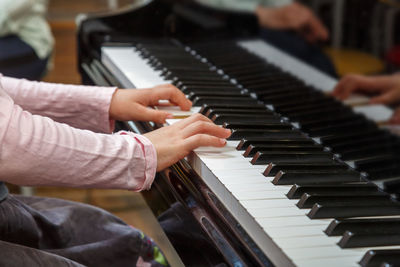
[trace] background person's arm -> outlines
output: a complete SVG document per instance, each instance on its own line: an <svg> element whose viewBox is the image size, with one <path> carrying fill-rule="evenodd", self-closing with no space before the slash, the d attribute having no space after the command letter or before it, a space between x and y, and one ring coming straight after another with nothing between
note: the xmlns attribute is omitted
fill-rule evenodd
<svg viewBox="0 0 400 267"><path fill-rule="evenodd" d="M21 20L25 14L30 14L35 10L33 10L36 1L32 0L0 0L0 36L18 31L18 27L19 27L23 24L23 20Z"/></svg>
<svg viewBox="0 0 400 267"><path fill-rule="evenodd" d="M255 13L258 6L270 7L274 7L283 6L289 4L293 2L292 0L196 0L198 3L214 8L227 10L244 12L251 13Z"/></svg>

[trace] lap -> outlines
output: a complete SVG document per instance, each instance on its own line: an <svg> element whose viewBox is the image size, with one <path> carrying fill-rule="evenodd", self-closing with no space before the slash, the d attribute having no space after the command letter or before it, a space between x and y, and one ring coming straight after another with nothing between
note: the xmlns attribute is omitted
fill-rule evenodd
<svg viewBox="0 0 400 267"><path fill-rule="evenodd" d="M18 196L10 196L0 204L0 240L10 243L52 254L89 266L130 266L139 261L149 262L154 266L164 263L162 254L151 240L140 231L126 224L118 218L103 210L89 205L59 199Z"/></svg>

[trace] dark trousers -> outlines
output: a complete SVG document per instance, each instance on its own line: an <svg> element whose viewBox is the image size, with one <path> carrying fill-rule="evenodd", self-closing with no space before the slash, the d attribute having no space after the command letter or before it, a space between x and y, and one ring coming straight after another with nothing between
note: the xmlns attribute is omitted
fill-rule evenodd
<svg viewBox="0 0 400 267"><path fill-rule="evenodd" d="M101 209L89 205L58 199L34 197L14 196L10 195L0 203L0 266L86 266L104 267L143 266L164 266L168 265L162 253L152 240L146 236L140 231L124 223L120 219Z"/></svg>
<svg viewBox="0 0 400 267"><path fill-rule="evenodd" d="M272 45L297 58L303 61L336 79L337 74L334 66L330 59L325 55L317 45L309 43L295 33L290 31L281 31L266 29L265 28L261 30L260 34L262 38Z"/></svg>
<svg viewBox="0 0 400 267"><path fill-rule="evenodd" d="M31 80L40 80L44 76L48 62L48 58L44 59L40 59L36 54L34 50L28 44L23 41L17 36L13 35L8 35L10 36L0 37L0 71L3 75L18 78L25 78Z"/></svg>

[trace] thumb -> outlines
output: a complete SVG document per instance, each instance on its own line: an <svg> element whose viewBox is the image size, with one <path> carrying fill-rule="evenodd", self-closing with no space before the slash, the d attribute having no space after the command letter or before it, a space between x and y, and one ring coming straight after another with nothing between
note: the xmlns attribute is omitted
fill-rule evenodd
<svg viewBox="0 0 400 267"><path fill-rule="evenodd" d="M140 106L139 108L138 106L137 112L140 112L140 119L143 121L152 121L156 123L164 123L168 118L172 118L172 114L168 112L164 111L157 110L150 108L142 106Z"/></svg>

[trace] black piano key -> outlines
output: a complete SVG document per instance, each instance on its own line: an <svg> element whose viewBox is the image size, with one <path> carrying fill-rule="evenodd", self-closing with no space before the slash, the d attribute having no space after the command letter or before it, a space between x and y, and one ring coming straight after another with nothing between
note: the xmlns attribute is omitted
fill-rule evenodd
<svg viewBox="0 0 400 267"><path fill-rule="evenodd" d="M256 92L260 90L265 90L269 88L275 88L279 87L281 88L287 86L292 86L296 84L292 81L282 82L267 82L271 79L266 78L268 79L261 80L257 80L249 82L243 84L246 88L254 92Z"/></svg>
<svg viewBox="0 0 400 267"><path fill-rule="evenodd" d="M346 143L342 144L338 144L333 147L332 148L334 152L337 152L350 150L360 148L367 147L372 144L376 143L378 144L382 144L386 145L392 141L392 137L386 135L384 136L378 136L370 138L358 140L354 140L351 142Z"/></svg>
<svg viewBox="0 0 400 267"><path fill-rule="evenodd" d="M316 110L308 112L304 112L291 115L290 116L291 121L295 121L302 122L316 121L314 120L325 117L333 117L333 118L342 116L347 114L351 114L352 112L351 110L346 107L344 108L338 109L335 107L330 109L328 108L324 110Z"/></svg>
<svg viewBox="0 0 400 267"><path fill-rule="evenodd" d="M307 133L311 136L319 137L326 136L331 136L339 134L346 133L350 132L356 128L358 128L365 127L367 124L363 122L346 122L348 123L333 125L335 126L327 126L319 127L312 129L308 130Z"/></svg>
<svg viewBox="0 0 400 267"><path fill-rule="evenodd" d="M272 183L276 185L290 185L294 184L305 185L317 184L321 185L328 184L341 184L346 183L365 182L364 177L357 172L346 170L339 170L335 171L284 171L280 171L273 179Z"/></svg>
<svg viewBox="0 0 400 267"><path fill-rule="evenodd" d="M248 112L250 113L244 112L228 112L226 113L218 113L213 115L210 119L215 122L216 121L220 123L224 121L225 120L229 121L234 120L238 123L244 123L251 124L250 119L254 122L259 122L257 123L253 123L256 124L269 124L266 122L259 118L265 118L267 121L272 118L276 120L276 124L280 123L283 119L276 114L269 112L262 112L254 113ZM236 120L241 119L241 122Z"/></svg>
<svg viewBox="0 0 400 267"><path fill-rule="evenodd" d="M288 92L284 94L279 94L259 96L259 99L265 103L271 104L278 103L283 103L287 101L287 100L291 100L293 98L306 98L315 96L315 94L319 95L318 93L310 92L296 91L292 91L294 92Z"/></svg>
<svg viewBox="0 0 400 267"><path fill-rule="evenodd" d="M400 233L395 233L383 234L385 233L377 234L366 234L354 233L347 230L341 239L337 244L342 248L355 248L368 247L389 246L393 246L400 245Z"/></svg>
<svg viewBox="0 0 400 267"><path fill-rule="evenodd" d="M213 104L204 104L201 108L199 112L200 113L204 115L211 109L220 109L218 108L226 109L230 109L228 108L235 109L242 109L249 110L251 109L258 110L262 111L265 110L265 105L264 105L261 103L252 104L242 103L228 104L230 103L217 103Z"/></svg>
<svg viewBox="0 0 400 267"><path fill-rule="evenodd" d="M268 110L264 109L228 109L226 108L222 109L218 109L210 108L204 115L208 117L209 118L211 118L216 115L220 115L237 114L237 115L244 114L251 114L254 116L260 115L261 114L265 114L276 115L276 114Z"/></svg>
<svg viewBox="0 0 400 267"><path fill-rule="evenodd" d="M280 112L288 114L295 114L298 112L305 112L314 110L322 108L323 109L327 107L331 108L332 107L341 107L344 105L329 97L323 96L325 95L321 95L319 96L314 97L316 98L308 99L301 99L299 105L290 106L285 103L276 103L276 108L280 110ZM319 99L321 101L316 101L315 99ZM311 90L306 90L309 91Z"/></svg>
<svg viewBox="0 0 400 267"><path fill-rule="evenodd" d="M334 158L332 154L324 152L305 152L303 153L299 152L283 151L279 153L277 152L262 152L264 153L257 152L251 161L252 165L265 165L271 163L308 163L325 162L327 163L332 162L333 158Z"/></svg>
<svg viewBox="0 0 400 267"><path fill-rule="evenodd" d="M282 88L280 85L279 87L275 88L270 88L265 90L261 89L257 90L251 90L254 91L256 94L258 99L261 96L282 95L284 95L288 94L292 92L295 92L299 90L299 87L297 86L290 86ZM307 88L300 88L300 90L304 89L304 91L308 91L311 92L311 90L307 90Z"/></svg>
<svg viewBox="0 0 400 267"><path fill-rule="evenodd" d="M189 88L193 86L197 86L201 87L208 86L219 86L226 87L231 85L233 84L227 81L218 81L220 82L212 81L211 82L205 81L192 81L188 82L186 81L184 82L181 81L172 83L174 85L178 88L188 87Z"/></svg>
<svg viewBox="0 0 400 267"><path fill-rule="evenodd" d="M391 161L397 158L398 158L397 152L391 153L381 153L383 154L378 153L377 155L369 155L364 158L362 158L356 159L351 162L352 161L348 161L346 162L350 162L356 169L361 171L364 170L364 169L360 167L359 163L361 162L363 163L368 162L369 164L368 168L365 169L368 170L372 170L370 169L374 164L375 168L376 168L380 166L379 163L383 160L381 159L387 158ZM387 165L383 166L382 164L382 167L387 167Z"/></svg>
<svg viewBox="0 0 400 267"><path fill-rule="evenodd" d="M191 102L193 102L193 106L202 106L203 104L207 104L211 105L215 104L222 103L229 105L242 104L251 105L260 103L258 101L258 100L248 97L197 97Z"/></svg>
<svg viewBox="0 0 400 267"><path fill-rule="evenodd" d="M341 124L350 122L365 121L364 119L359 119L353 120L354 115L346 112L345 114L338 114L333 117L332 116L326 117L318 117L311 119L303 119L302 121L298 121L298 127L307 132L317 128L333 126ZM290 117L290 113L286 116Z"/></svg>
<svg viewBox="0 0 400 267"><path fill-rule="evenodd" d="M306 105L304 106L308 105L313 106L311 105L316 105L320 106L322 104L330 105L335 101L331 98L325 97L327 98L319 99L303 99L301 100L297 99L293 99L290 101L289 101L282 103L274 103L274 105L273 105L275 109L276 110L280 112L287 108L292 108L297 106Z"/></svg>
<svg viewBox="0 0 400 267"><path fill-rule="evenodd" d="M372 218L367 218L365 219L336 219L332 221L324 232L329 236L341 236L347 231L360 234L389 234L393 233L400 234L400 218L380 218L376 219Z"/></svg>
<svg viewBox="0 0 400 267"><path fill-rule="evenodd" d="M304 131L308 131L321 127L326 127L338 125L342 125L348 123L360 121L365 120L365 118L361 115L351 114L349 115L345 115L333 118L328 117L316 119L317 120L306 123L302 122L300 126L300 128L304 130Z"/></svg>
<svg viewBox="0 0 400 267"><path fill-rule="evenodd" d="M203 94L220 92L221 93L235 93L233 94L242 93L249 93L245 90L238 88L231 86L233 87L189 87L191 88L185 87L181 88L181 91L186 94L194 93Z"/></svg>
<svg viewBox="0 0 400 267"><path fill-rule="evenodd" d="M319 145L288 145L284 144L286 145L266 145L252 146L254 145L249 146L243 154L243 156L248 157L253 157L257 152L262 151L276 151L288 149L288 150L297 151L324 151L324 147L323 147Z"/></svg>
<svg viewBox="0 0 400 267"><path fill-rule="evenodd" d="M312 208L316 204L323 205L321 206L328 207L353 206L353 207L358 206L386 205L392 205L392 199L387 195L381 195L375 196L377 195L368 196L370 195L358 196L343 196L337 197L339 196L319 195L312 195L304 193L301 197L296 206L301 209L305 209Z"/></svg>
<svg viewBox="0 0 400 267"><path fill-rule="evenodd" d="M369 159L364 160L360 160L355 163L355 167L358 169L369 170L373 170L377 168L379 166L390 166L394 165L396 166L400 164L400 156L385 155L381 155L381 156Z"/></svg>
<svg viewBox="0 0 400 267"><path fill-rule="evenodd" d="M237 123L225 123L224 122L223 127L227 129L255 129L274 130L289 130L293 129L293 125L286 123L280 123L282 122L276 123L261 123L263 122L258 123L240 122Z"/></svg>
<svg viewBox="0 0 400 267"><path fill-rule="evenodd" d="M303 194L306 193L310 195L321 194L328 194L332 196L347 196L352 195L356 196L371 195L382 195L386 194L380 191L379 191L377 187L373 184L367 183L358 183L354 184L334 185L306 185L304 186L296 184L292 186L292 187L287 194L288 199L300 199Z"/></svg>
<svg viewBox="0 0 400 267"><path fill-rule="evenodd" d="M332 161L333 162L325 163L302 163L282 164L270 163L267 167L263 173L263 175L267 177L276 175L281 171L311 171L309 172L316 171L324 171L328 172L329 171L344 170L348 170L349 168L347 165L339 163Z"/></svg>
<svg viewBox="0 0 400 267"><path fill-rule="evenodd" d="M375 216L385 216L400 215L400 206L395 204L391 205L385 205L377 206L379 205L361 206L336 206L334 207L330 206L326 206L315 204L307 215L309 218L314 219L340 218L362 217Z"/></svg>
<svg viewBox="0 0 400 267"><path fill-rule="evenodd" d="M257 137L270 137L289 138L303 136L303 133L293 130L275 130L255 129L236 129L238 130L233 130L231 136L227 139L232 140L240 140L246 137L246 138ZM220 122L216 120L212 120L217 124Z"/></svg>
<svg viewBox="0 0 400 267"><path fill-rule="evenodd" d="M195 93L193 92L189 93L187 98L192 101L197 97L227 97L231 98L236 97L250 97L250 95L249 94L241 93L240 91L234 92L221 92L216 91L216 92L199 93Z"/></svg>
<svg viewBox="0 0 400 267"><path fill-rule="evenodd" d="M194 85L187 87L189 86L181 86L180 88L183 93L187 94L191 92L197 92L195 91L202 92L207 92L222 91L226 92L233 91L240 91L244 90L239 88L233 84L229 85L219 85L215 84L217 85L210 85L194 86Z"/></svg>
<svg viewBox="0 0 400 267"><path fill-rule="evenodd" d="M175 75L181 77L189 77L195 76L199 77L208 76L219 77L219 78L223 77L219 74L215 72L210 71L209 69L205 70L180 70L170 71L166 69L162 71L161 74L164 77L174 77Z"/></svg>
<svg viewBox="0 0 400 267"><path fill-rule="evenodd" d="M389 264L389 266L399 266L400 264L400 249L393 249L377 250L373 249L375 250L369 250L363 257L360 262L361 267L381 267L383 263L384 264Z"/></svg>
<svg viewBox="0 0 400 267"><path fill-rule="evenodd" d="M248 88L249 88L257 93L260 89L262 90L266 90L269 88L275 88L279 86L282 88L289 85L295 84L293 81L289 80L283 80L282 78L271 76L266 76L264 77L256 77L252 79L248 79L244 84L242 79L238 77L235 77L236 79L237 80Z"/></svg>
<svg viewBox="0 0 400 267"><path fill-rule="evenodd" d="M348 142L352 142L350 141L355 140L376 136L374 135L379 134L380 130L376 128L377 129L367 129L369 130L361 129L363 130L358 129L354 129L353 132L342 134L341 134L334 136L324 137L320 138L321 143L326 144L333 147L337 144Z"/></svg>
<svg viewBox="0 0 400 267"><path fill-rule="evenodd" d="M400 176L399 176L394 179L389 180L382 183L381 188L386 192L390 193L394 193L399 194L400 190Z"/></svg>
<svg viewBox="0 0 400 267"><path fill-rule="evenodd" d="M269 73L258 73L253 71L251 72L243 72L239 75L237 74L236 73L235 78L240 80L242 83L248 80L252 80L262 78L276 76Z"/></svg>
<svg viewBox="0 0 400 267"><path fill-rule="evenodd" d="M386 167L377 166L377 168L371 171L370 169L368 172L369 178L371 181L382 180L387 180L387 182L390 182L390 180L395 179L400 177L400 166L398 165L394 166L390 166Z"/></svg>
<svg viewBox="0 0 400 267"><path fill-rule="evenodd" d="M357 160L361 160L367 158L371 158L372 156L376 157L378 155L389 155L395 153L397 153L396 147L394 145L393 147L389 146L385 146L379 147L381 146L375 146L371 145L371 147L359 149L356 149L351 151L347 151L340 153L340 158L344 161Z"/></svg>
<svg viewBox="0 0 400 267"><path fill-rule="evenodd" d="M221 125L225 123L238 123L246 121L246 122L253 123L267 123L265 124L282 122L282 118L279 117L279 116L267 114L262 114L255 116L252 114L229 114L227 115L215 115L210 119L216 124L217 124Z"/></svg>
<svg viewBox="0 0 400 267"><path fill-rule="evenodd" d="M298 112L305 112L315 110L322 108L336 106L342 106L339 103L331 98L323 97L319 101L307 99L302 99L300 104L298 105L292 105L284 103L274 103L275 109L284 114L295 114ZM329 117L325 118L320 118L323 119L328 119Z"/></svg>
<svg viewBox="0 0 400 267"><path fill-rule="evenodd" d="M205 75L206 74L199 75L195 73L188 75L179 74L175 73L171 73L170 75L165 75L165 78L170 80L173 82L177 82L181 81L181 82L185 83L185 81L191 82L192 81L203 81L212 82L216 81L217 82L221 81L225 81L229 82L229 78L221 76L210 72L209 74Z"/></svg>
<svg viewBox="0 0 400 267"><path fill-rule="evenodd" d="M241 140L237 147L237 150L246 150L250 145L271 144L294 144L298 145L307 144L314 144L314 141L304 136L298 136L300 137L290 138L291 139L275 138L258 137L252 138L245 138Z"/></svg>

